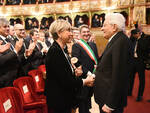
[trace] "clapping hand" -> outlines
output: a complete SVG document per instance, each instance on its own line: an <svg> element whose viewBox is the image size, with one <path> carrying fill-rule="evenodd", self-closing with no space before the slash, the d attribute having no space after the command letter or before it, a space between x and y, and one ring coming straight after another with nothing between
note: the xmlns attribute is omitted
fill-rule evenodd
<svg viewBox="0 0 150 113"><path fill-rule="evenodd" d="M34 42L30 41L30 44L28 48L30 50L34 50L34 49L36 46L37 41L36 40L32 41Z"/></svg>
<svg viewBox="0 0 150 113"><path fill-rule="evenodd" d="M41 51L41 52L46 53L49 51L44 47L43 48Z"/></svg>
<svg viewBox="0 0 150 113"><path fill-rule="evenodd" d="M23 43L23 39L19 39L19 41L16 41L15 48L15 49L17 53L21 50Z"/></svg>
<svg viewBox="0 0 150 113"><path fill-rule="evenodd" d="M33 51L36 46L36 42L32 41L34 42L30 41L30 44L28 50L27 48L25 53L27 57L31 55Z"/></svg>
<svg viewBox="0 0 150 113"><path fill-rule="evenodd" d="M0 41L0 53L2 53L8 50L9 48L10 50L10 43L4 44L6 45L1 45L2 43L2 41Z"/></svg>

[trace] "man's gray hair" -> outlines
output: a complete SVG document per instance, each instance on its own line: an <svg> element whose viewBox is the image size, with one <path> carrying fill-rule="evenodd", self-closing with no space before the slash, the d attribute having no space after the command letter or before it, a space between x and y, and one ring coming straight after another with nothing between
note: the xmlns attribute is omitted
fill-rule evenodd
<svg viewBox="0 0 150 113"><path fill-rule="evenodd" d="M9 21L5 18L2 18L1 16L0 21L0 26L7 25L9 25Z"/></svg>
<svg viewBox="0 0 150 113"><path fill-rule="evenodd" d="M105 19L109 20L109 24L116 24L118 28L118 31L125 31L125 21L126 21L123 15L119 13L108 13L110 14L106 14Z"/></svg>

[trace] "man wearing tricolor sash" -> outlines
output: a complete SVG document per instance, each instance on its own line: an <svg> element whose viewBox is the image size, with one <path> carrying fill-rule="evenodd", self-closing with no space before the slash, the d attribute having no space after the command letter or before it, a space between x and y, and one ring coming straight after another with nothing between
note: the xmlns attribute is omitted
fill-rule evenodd
<svg viewBox="0 0 150 113"><path fill-rule="evenodd" d="M92 42L88 42L88 41L90 37L90 31L88 26L86 25L82 25L82 27L81 25L79 29L80 31L80 37L81 39L76 43L72 46L72 57L76 57L78 60L78 65L79 63L82 67L83 73L80 77L82 78L86 78L87 75L92 75L95 70L97 64L98 54L96 44ZM91 108L91 97L93 94L93 88L89 87L82 87L84 88L80 89L80 92L78 96L79 98L79 113L90 113L89 109Z"/></svg>

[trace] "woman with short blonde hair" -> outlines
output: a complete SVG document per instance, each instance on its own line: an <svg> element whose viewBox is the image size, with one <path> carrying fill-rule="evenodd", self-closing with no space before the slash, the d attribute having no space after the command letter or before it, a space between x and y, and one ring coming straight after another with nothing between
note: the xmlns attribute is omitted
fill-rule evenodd
<svg viewBox="0 0 150 113"><path fill-rule="evenodd" d="M72 39L71 24L64 20L55 20L51 25L49 30L52 35L54 40L55 40L48 52L46 58L46 75L47 77L45 83L45 94L47 98L47 103L49 111L49 113L52 109L53 113L71 113L71 107L72 109L74 105L75 93L75 89L78 88L82 87L84 85L93 85L94 79L93 77L89 76L85 79L76 78L75 75L78 76L79 76L82 74L82 70L77 68L74 70L68 56L65 52L64 49L66 45L66 43L70 42Z"/></svg>
<svg viewBox="0 0 150 113"><path fill-rule="evenodd" d="M71 30L71 26L70 23L62 19L57 19L59 20L54 21L51 25L49 30L52 35L52 37L55 39L53 40L57 40L58 36L56 34L65 30Z"/></svg>

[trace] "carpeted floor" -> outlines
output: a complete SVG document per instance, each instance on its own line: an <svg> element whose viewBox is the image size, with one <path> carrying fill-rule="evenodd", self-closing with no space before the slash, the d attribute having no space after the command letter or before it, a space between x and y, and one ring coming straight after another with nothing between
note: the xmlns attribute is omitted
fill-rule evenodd
<svg viewBox="0 0 150 113"><path fill-rule="evenodd" d="M150 102L148 102L146 101L150 99L150 70L148 71L146 71L146 76L145 80L146 79L144 95L143 96L143 100L141 102L137 102L135 101L138 93L138 88L139 82L137 74L136 76L134 85L133 94L132 96L128 97L128 104L124 111L124 113L150 113ZM99 109L97 104L95 102L93 96L92 99L92 109L90 109L91 113L99 113ZM77 112L75 113L78 113L78 109Z"/></svg>
<svg viewBox="0 0 150 113"><path fill-rule="evenodd" d="M134 86L133 92L133 96L128 97L128 105L125 109L124 113L150 113L150 102L148 102L146 101L150 99L150 71L147 71L146 69L145 88L143 98L143 99L141 102L137 102L135 101L138 93L138 89L139 81L138 75L136 75Z"/></svg>

